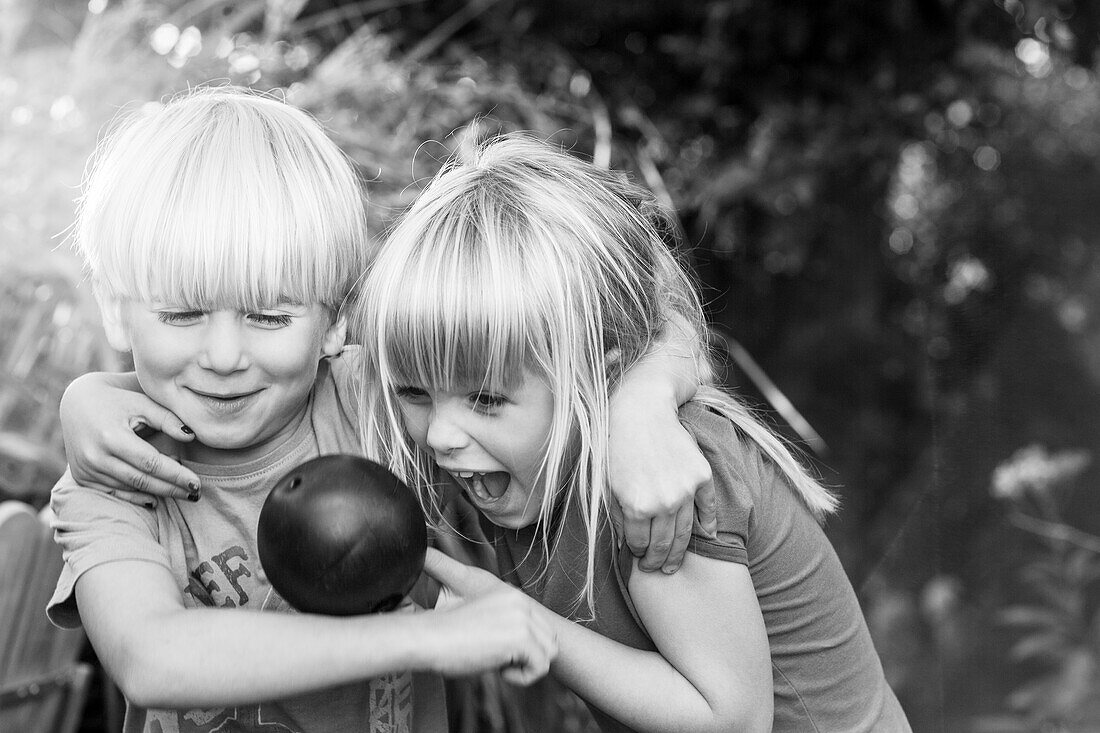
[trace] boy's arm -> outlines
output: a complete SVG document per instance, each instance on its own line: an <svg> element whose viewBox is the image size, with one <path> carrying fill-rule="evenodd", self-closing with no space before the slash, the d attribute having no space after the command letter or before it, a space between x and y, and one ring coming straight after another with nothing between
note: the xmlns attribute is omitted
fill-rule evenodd
<svg viewBox="0 0 1100 733"><path fill-rule="evenodd" d="M769 731L773 715L772 674L767 634L747 566L688 554L681 570L674 575L634 572L628 582L632 601L659 651L633 649L565 619L531 600L532 608L554 628L560 652L550 668L554 675L578 695L632 729L643 731ZM446 586L448 594L467 599L492 590L500 581L489 574L435 553L430 556L426 569Z"/></svg>
<svg viewBox="0 0 1100 733"><path fill-rule="evenodd" d="M685 320L674 316L648 354L626 372L611 400L609 430L610 466L613 516L632 553L639 558L641 570L675 572L683 561L696 511L703 531L713 534L716 524L710 466L676 416L679 406L691 400L704 377L698 365L704 363L699 336Z"/></svg>
<svg viewBox="0 0 1100 733"><path fill-rule="evenodd" d="M349 617L184 607L170 572L152 562L119 561L97 565L79 576L75 589L81 620L98 655L128 700L144 707L213 707L287 697L322 688L406 670L458 676L514 666L513 681L527 684L544 675L557 649L547 621L532 617L518 593L500 592L446 611L405 612Z"/></svg>
<svg viewBox="0 0 1100 733"><path fill-rule="evenodd" d="M61 401L60 414L67 459L74 479L82 485L111 493L133 503L151 506L154 500L151 495L179 498L199 497L200 483L196 475L140 437L157 432L179 442L189 442L194 436L178 417L150 399L142 391L134 373L88 373L76 379L67 387Z"/></svg>

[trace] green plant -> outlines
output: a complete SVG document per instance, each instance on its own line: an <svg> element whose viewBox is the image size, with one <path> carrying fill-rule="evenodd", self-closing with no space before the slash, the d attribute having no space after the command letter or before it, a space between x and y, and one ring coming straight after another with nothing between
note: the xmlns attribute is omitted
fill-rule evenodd
<svg viewBox="0 0 1100 733"><path fill-rule="evenodd" d="M992 494L1007 503L1009 522L1038 540L1034 556L1023 565L1018 573L1027 597L1002 609L1000 620L1020 634L1009 651L1010 658L1027 674L1027 680L1009 695L1009 706L1029 723L1045 730L1092 730L1100 721L1100 707L1095 700L1100 689L1100 610L1094 601L1100 579L1100 537L1073 526L1066 517L1066 490L1091 462L1087 451L1049 452L1038 444L1021 449L994 471Z"/></svg>

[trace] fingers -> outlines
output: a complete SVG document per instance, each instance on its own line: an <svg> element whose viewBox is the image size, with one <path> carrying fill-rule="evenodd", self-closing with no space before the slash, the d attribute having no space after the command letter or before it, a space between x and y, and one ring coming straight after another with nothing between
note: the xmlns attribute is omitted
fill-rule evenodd
<svg viewBox="0 0 1100 733"><path fill-rule="evenodd" d="M717 534L716 496L712 478L708 477L706 481L701 484L696 494L694 504L698 521L703 533L713 537Z"/></svg>
<svg viewBox="0 0 1100 733"><path fill-rule="evenodd" d="M624 511L623 516L623 531L627 545L634 557L645 557L650 544L651 522L651 516L640 516L633 513Z"/></svg>
<svg viewBox="0 0 1100 733"><path fill-rule="evenodd" d="M510 664L501 669L501 677L509 683L524 686L532 684L547 674L551 664L557 655L558 649L556 636L548 623L533 613L530 619L529 638Z"/></svg>
<svg viewBox="0 0 1100 733"><path fill-rule="evenodd" d="M663 514L653 518L650 526L649 543L644 555L639 561L639 567L644 571L649 572L660 569L667 560L672 546L676 531L676 514Z"/></svg>
<svg viewBox="0 0 1100 733"><path fill-rule="evenodd" d="M150 400L146 400L140 414L131 418L130 425L134 432L141 435L143 430L152 430L162 432L178 442L189 442L194 439L194 432L179 419L173 412Z"/></svg>
<svg viewBox="0 0 1100 733"><path fill-rule="evenodd" d="M73 465L73 475L82 486L114 494L132 503L143 505L149 504L155 506L155 496L197 501L201 495L201 491L190 492L179 487L144 473L125 461L113 456L102 456L96 459L96 467L84 466L78 471L77 466Z"/></svg>
<svg viewBox="0 0 1100 733"><path fill-rule="evenodd" d="M693 505L687 504L680 508L676 516L674 524L674 534L671 546L667 557L661 568L662 572L669 574L675 573L681 565L692 535L694 516Z"/></svg>
<svg viewBox="0 0 1100 733"><path fill-rule="evenodd" d="M156 499L145 494L140 493L123 489L110 489L108 493L129 503L151 509L156 506Z"/></svg>
<svg viewBox="0 0 1100 733"><path fill-rule="evenodd" d="M159 452L155 447L144 441L138 440L132 442L128 441L117 457L109 460L117 462L103 468L119 472L114 474L134 490L159 496L197 501L201 493L200 483L197 475L171 458Z"/></svg>
<svg viewBox="0 0 1100 733"><path fill-rule="evenodd" d="M450 587L454 587L461 584L462 574L467 567L461 563L449 557L435 548L429 547L426 552L424 568L424 572L436 580Z"/></svg>

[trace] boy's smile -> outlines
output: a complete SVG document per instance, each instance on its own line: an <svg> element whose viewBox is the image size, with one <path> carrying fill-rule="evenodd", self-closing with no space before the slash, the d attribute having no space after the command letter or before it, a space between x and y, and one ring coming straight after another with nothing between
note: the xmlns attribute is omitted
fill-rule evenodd
<svg viewBox="0 0 1100 733"><path fill-rule="evenodd" d="M473 504L496 524L515 529L532 525L538 518L546 488L541 476L554 410L553 394L542 379L527 372L523 381L506 393L480 391L477 387L449 391L405 385L396 390L404 425L410 436L442 469L452 476Z"/></svg>
<svg viewBox="0 0 1100 733"><path fill-rule="evenodd" d="M105 320L114 347L132 350L136 373L144 393L173 412L196 433L196 443L188 447L188 458L202 463L240 462L261 456L292 433L304 413L322 356L337 354L343 345L343 322L334 323L330 311L321 305L284 304L252 314L228 309L201 311L133 301L121 301Z"/></svg>

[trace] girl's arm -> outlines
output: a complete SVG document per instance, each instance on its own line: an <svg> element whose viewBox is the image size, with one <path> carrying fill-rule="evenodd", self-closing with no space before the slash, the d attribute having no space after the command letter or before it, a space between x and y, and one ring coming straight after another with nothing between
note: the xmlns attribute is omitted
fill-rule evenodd
<svg viewBox="0 0 1100 733"><path fill-rule="evenodd" d="M558 657L550 667L555 676L584 699L626 725L640 731L769 731L773 715L773 694L768 639L747 567L690 554L676 575L633 573L629 583L632 601L659 651L649 652L622 645L563 618L532 601L532 605L554 629L559 645ZM489 591L502 581L434 552L425 569L448 587L446 592L468 598Z"/></svg>
<svg viewBox="0 0 1100 733"><path fill-rule="evenodd" d="M77 378L68 386L61 400L60 413L67 458L74 479L82 485L111 493L133 503L151 506L155 501L151 495L179 498L199 497L200 485L196 475L140 437L158 432L175 441L188 442L194 437L190 430L172 413L147 397L141 390L134 373L89 373Z"/></svg>
<svg viewBox="0 0 1100 733"><path fill-rule="evenodd" d="M342 618L302 614L184 608L170 573L156 564L139 561L118 561L97 566L80 575L75 590L83 625L105 667L130 702L146 707L212 707L286 697L330 686L404 670L461 675L506 668L505 677L516 684L529 684L544 675L557 649L548 621L531 614L527 598L510 588L443 611L406 612Z"/></svg>
<svg viewBox="0 0 1100 733"><path fill-rule="evenodd" d="M692 399L703 377L698 366L703 362L699 337L688 323L677 316L671 320L648 355L628 370L611 400L609 435L611 490L618 504L612 511L617 526L644 571L662 570L671 574L679 568L687 548L696 510L703 532L714 533L716 526L711 469L689 433L678 423L678 407Z"/></svg>

